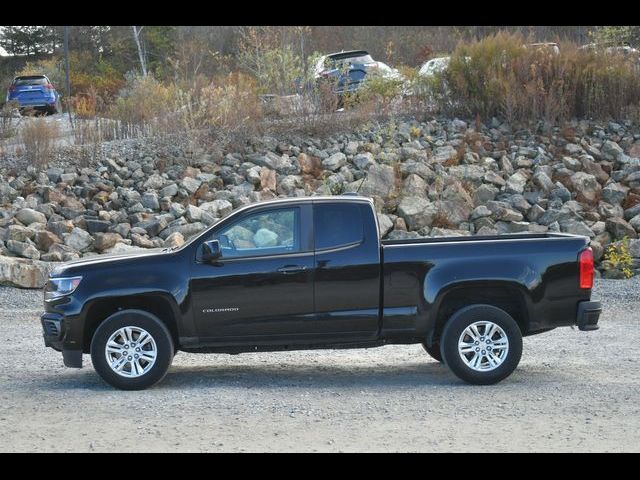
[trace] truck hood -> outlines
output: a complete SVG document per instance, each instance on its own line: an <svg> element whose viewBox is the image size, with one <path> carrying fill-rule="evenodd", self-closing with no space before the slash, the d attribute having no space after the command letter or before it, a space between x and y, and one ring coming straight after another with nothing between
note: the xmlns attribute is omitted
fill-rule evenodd
<svg viewBox="0 0 640 480"><path fill-rule="evenodd" d="M76 273L87 268L92 268L99 265L120 263L134 260L138 258L146 258L152 256L160 256L170 254L170 250L163 248L148 249L127 253L116 254L98 255L83 258L67 262L57 267L51 272L50 277L54 277L61 276L70 271Z"/></svg>

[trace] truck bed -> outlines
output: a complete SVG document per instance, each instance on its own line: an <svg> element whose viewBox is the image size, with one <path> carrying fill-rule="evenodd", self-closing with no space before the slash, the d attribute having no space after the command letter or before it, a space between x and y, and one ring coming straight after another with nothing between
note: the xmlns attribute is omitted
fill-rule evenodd
<svg viewBox="0 0 640 480"><path fill-rule="evenodd" d="M513 233L515 234L491 235L482 235L434 237L428 237L405 239L399 239L395 240L385 239L381 240L381 245L386 246L409 244L424 244L450 242L470 242L493 241L523 240L526 239L554 239L572 237L576 235L561 233Z"/></svg>

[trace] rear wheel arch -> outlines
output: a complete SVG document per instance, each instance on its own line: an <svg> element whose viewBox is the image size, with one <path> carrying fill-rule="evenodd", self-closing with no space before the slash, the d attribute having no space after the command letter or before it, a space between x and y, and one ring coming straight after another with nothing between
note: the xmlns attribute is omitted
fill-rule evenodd
<svg viewBox="0 0 640 480"><path fill-rule="evenodd" d="M456 312L470 305L481 304L494 306L508 313L517 323L523 336L528 333L529 320L526 294L521 286L507 282L501 283L491 282L481 283L475 282L471 284L460 284L452 286L440 294L434 305L433 327L429 333L426 341L430 344L437 342L441 336L447 322Z"/></svg>
<svg viewBox="0 0 640 480"><path fill-rule="evenodd" d="M84 314L83 353L89 353L93 336L98 327L108 318L119 311L128 310L139 310L155 315L168 328L175 346L179 347L179 338L177 304L165 294L157 293L151 294L106 298L94 300L87 306Z"/></svg>

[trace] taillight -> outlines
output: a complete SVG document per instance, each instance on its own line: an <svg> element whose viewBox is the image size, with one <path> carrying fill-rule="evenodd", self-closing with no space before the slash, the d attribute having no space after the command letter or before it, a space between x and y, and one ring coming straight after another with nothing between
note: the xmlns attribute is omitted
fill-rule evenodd
<svg viewBox="0 0 640 480"><path fill-rule="evenodd" d="M50 83L49 83L45 85L45 88L49 90L53 90L54 89L54 85Z"/></svg>
<svg viewBox="0 0 640 480"><path fill-rule="evenodd" d="M12 92L16 91L16 87L17 86L13 85L11 87L10 85L9 91Z"/></svg>
<svg viewBox="0 0 640 480"><path fill-rule="evenodd" d="M593 287L594 271L594 261L593 252L590 246L585 249L579 255L579 285L581 289L590 289Z"/></svg>

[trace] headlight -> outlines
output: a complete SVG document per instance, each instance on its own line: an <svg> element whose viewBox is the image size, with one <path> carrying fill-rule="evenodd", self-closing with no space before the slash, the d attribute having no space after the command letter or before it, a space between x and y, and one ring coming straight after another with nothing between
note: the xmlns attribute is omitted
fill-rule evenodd
<svg viewBox="0 0 640 480"><path fill-rule="evenodd" d="M77 277L55 278L50 278L45 286L44 297L45 301L53 300L69 294L73 293L80 283L83 277L79 276Z"/></svg>

